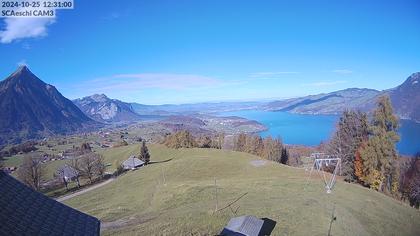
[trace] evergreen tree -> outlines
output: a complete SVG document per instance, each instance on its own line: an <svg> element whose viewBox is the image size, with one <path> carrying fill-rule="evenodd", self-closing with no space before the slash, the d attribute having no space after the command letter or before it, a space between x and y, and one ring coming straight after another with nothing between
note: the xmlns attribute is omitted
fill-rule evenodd
<svg viewBox="0 0 420 236"><path fill-rule="evenodd" d="M142 140L142 145L140 149L140 157L139 155L140 160L144 161L146 166L150 161L150 155L147 147L144 140L143 142Z"/></svg>
<svg viewBox="0 0 420 236"><path fill-rule="evenodd" d="M398 125L398 119L393 113L392 105L388 96L381 96L378 100L377 107L374 112L370 128L370 136L368 141L364 148L362 148L360 152L363 165L363 171L364 175L362 179L369 186L380 191L386 190L394 194L396 194L398 190L399 180L399 175L398 156L395 145L399 138L397 133Z"/></svg>
<svg viewBox="0 0 420 236"><path fill-rule="evenodd" d="M347 111L347 110L343 112L338 123L336 132L334 133L333 137L328 146L328 152L341 159L342 163L342 173L347 181L351 182L356 180L355 169L354 165L356 152L360 146L362 142L367 140L368 136L368 121L367 116L365 113L353 111Z"/></svg>
<svg viewBox="0 0 420 236"><path fill-rule="evenodd" d="M283 148L282 149L281 159L280 162L285 165L288 165L289 156L289 152L288 151L285 147Z"/></svg>

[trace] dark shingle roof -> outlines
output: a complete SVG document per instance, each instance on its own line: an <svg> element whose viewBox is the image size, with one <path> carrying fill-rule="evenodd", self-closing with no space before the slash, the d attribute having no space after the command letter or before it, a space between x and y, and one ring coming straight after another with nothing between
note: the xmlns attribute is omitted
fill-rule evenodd
<svg viewBox="0 0 420 236"><path fill-rule="evenodd" d="M100 235L100 221L94 217L81 212L56 201L40 193L33 190L17 180L0 170L0 235Z"/></svg>
<svg viewBox="0 0 420 236"><path fill-rule="evenodd" d="M230 219L229 223L228 224L222 232L221 235L237 236L241 235L250 236L259 236L264 223L264 220L259 219L253 216L246 215L248 216L243 216L237 217Z"/></svg>

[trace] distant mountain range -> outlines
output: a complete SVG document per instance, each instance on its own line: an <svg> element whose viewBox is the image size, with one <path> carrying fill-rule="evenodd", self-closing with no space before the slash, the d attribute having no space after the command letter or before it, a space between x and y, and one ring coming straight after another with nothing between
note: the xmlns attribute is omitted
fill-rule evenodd
<svg viewBox="0 0 420 236"><path fill-rule="evenodd" d="M128 123L142 120L147 116L156 116L163 117L208 114L231 111L244 110L256 110L279 111L307 114L339 114L346 109L358 109L364 111L372 111L379 96L386 94L390 96L395 112L402 118L420 122L420 73L414 73L402 84L395 88L383 91L368 89L351 88L325 94L313 95L297 98L268 102L233 102L205 103L174 105L146 105L135 103L129 103L109 98L103 94L97 94L72 101L61 95L54 86L44 83L25 66L21 66L12 74L0 83L0 143L0 147L6 143L15 143L25 139L44 137L53 134L65 134L92 129L102 126L101 123Z"/></svg>
<svg viewBox="0 0 420 236"><path fill-rule="evenodd" d="M47 135L56 134L64 134L95 127L97 124L89 118L69 100L60 94L54 86L45 83L37 77L25 66L21 66L12 74L0 83L0 146L5 143L10 143L19 142L24 139L43 137Z"/></svg>
<svg viewBox="0 0 420 236"><path fill-rule="evenodd" d="M342 90L325 94L312 95L303 97L270 102L264 108L265 110L274 111L283 111L304 114L338 114L347 109L363 109L363 111L375 103L371 103L381 92L376 90L370 89L349 88L349 89Z"/></svg>
<svg viewBox="0 0 420 236"><path fill-rule="evenodd" d="M250 101L252 102L211 102L205 103L185 104L173 105L175 104L153 105L147 105L135 103L131 103L132 106L135 112L142 115L159 115L164 116L173 115L204 114L224 112L234 111L248 109L246 110L255 109L259 109L266 103L262 102Z"/></svg>
<svg viewBox="0 0 420 236"><path fill-rule="evenodd" d="M97 121L102 122L128 122L139 121L141 118L141 116L135 112L131 104L123 102L119 100L109 98L103 94L97 94L90 96L79 99L73 100L74 104L80 108L83 112L91 118Z"/></svg>
<svg viewBox="0 0 420 236"><path fill-rule="evenodd" d="M393 89L386 91L389 95L391 99L394 108L396 112L401 118L410 119L420 123L420 71L411 75L404 83L397 87Z"/></svg>
<svg viewBox="0 0 420 236"><path fill-rule="evenodd" d="M359 110L367 112L372 112L380 95L389 95L396 113L400 118L413 120L420 123L420 71L409 76L404 83L397 87L392 89L381 91L364 88L351 88L324 94L312 95L296 98L266 102L232 102L206 103L171 105L172 104L154 106L132 103L131 104L135 112L139 114L169 116L167 115L204 114L242 110L256 110L279 111L303 114L340 114L347 109Z"/></svg>
<svg viewBox="0 0 420 236"><path fill-rule="evenodd" d="M420 71L409 76L404 83L395 88L383 91L379 91L371 89L366 89L352 88L324 94L312 95L304 97L270 102L263 107L264 110L275 111L283 111L304 114L340 114L346 109L356 109L368 112L373 109L379 96L384 95L389 95L395 112L400 118L409 119L420 123Z"/></svg>

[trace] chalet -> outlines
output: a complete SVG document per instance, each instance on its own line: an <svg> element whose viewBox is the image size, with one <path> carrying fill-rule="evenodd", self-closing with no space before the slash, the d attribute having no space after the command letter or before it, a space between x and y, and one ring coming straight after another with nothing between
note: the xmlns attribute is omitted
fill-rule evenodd
<svg viewBox="0 0 420 236"><path fill-rule="evenodd" d="M123 168L126 170L133 170L144 165L146 163L141 160L137 158L133 155L127 159L127 160L122 163Z"/></svg>
<svg viewBox="0 0 420 236"><path fill-rule="evenodd" d="M80 185L79 178L80 174L77 170L70 166L66 165L64 165L57 170L57 174L62 180L67 188L68 183L71 181L76 181L78 186L80 187Z"/></svg>
<svg viewBox="0 0 420 236"><path fill-rule="evenodd" d="M96 218L79 211L56 201L28 187L19 181L4 172L0 171L0 235L94 235L100 235L100 221Z"/></svg>

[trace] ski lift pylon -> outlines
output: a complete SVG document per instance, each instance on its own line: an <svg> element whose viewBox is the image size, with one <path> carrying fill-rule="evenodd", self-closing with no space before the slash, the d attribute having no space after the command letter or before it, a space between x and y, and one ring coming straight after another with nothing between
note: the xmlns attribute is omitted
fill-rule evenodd
<svg viewBox="0 0 420 236"><path fill-rule="evenodd" d="M315 168L319 175L323 177L324 185L325 183L325 188L327 193L331 193L332 190L335 185L336 181L336 176L339 170L341 173L341 159L339 158L333 158L324 154L322 155L318 155L321 153L316 153L316 155L312 155L310 156L315 156L314 162L312 165L307 181L308 182ZM327 167L332 164L333 166L335 162L335 167L329 179L328 178L324 170L323 169L323 164L324 162L326 167ZM319 156L325 156L329 158L316 158Z"/></svg>

